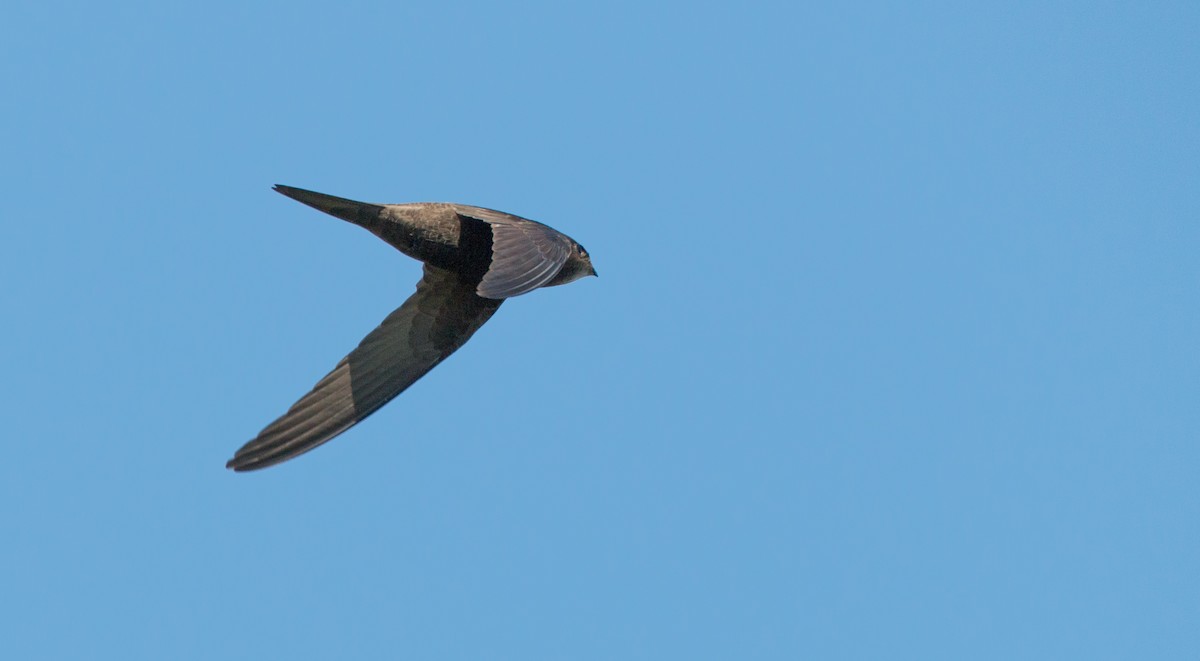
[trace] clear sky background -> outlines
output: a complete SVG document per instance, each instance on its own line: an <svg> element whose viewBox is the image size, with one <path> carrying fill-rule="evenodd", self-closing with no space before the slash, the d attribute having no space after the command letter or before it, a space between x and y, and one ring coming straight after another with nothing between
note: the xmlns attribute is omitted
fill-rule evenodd
<svg viewBox="0 0 1200 661"><path fill-rule="evenodd" d="M1200 5L1194 2L652 3L85 3L17 0L0 20L0 174L5 200L0 241L4 433L0 485L0 654L4 659L1195 659L1200 645L1200 305ZM277 182L374 202L452 201L493 207L541 220L580 240L601 276L511 300L461 351L368 421L316 452L263 472L236 475L222 467L233 451L288 407L412 291L421 268L366 232L272 193Z"/></svg>

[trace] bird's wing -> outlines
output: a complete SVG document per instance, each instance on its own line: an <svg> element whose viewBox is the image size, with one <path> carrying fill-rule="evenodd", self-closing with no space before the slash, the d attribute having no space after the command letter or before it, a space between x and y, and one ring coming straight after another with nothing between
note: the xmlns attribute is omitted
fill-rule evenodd
<svg viewBox="0 0 1200 661"><path fill-rule="evenodd" d="M453 272L426 265L415 294L391 314L307 394L251 441L238 450L226 466L237 471L255 470L288 460L332 439L383 406L464 344L479 327L489 319L503 301L476 296L473 285Z"/></svg>
<svg viewBox="0 0 1200 661"><path fill-rule="evenodd" d="M556 276L570 256L572 242L566 236L547 226L522 218L485 209L462 207L458 213L486 222L490 225L493 237L491 262L476 290L479 296L495 299L509 298L526 293L544 285Z"/></svg>

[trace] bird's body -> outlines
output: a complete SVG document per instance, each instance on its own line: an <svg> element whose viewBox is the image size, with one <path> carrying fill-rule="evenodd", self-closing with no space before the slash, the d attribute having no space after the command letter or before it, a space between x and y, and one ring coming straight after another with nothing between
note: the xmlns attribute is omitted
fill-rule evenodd
<svg viewBox="0 0 1200 661"><path fill-rule="evenodd" d="M226 466L239 471L259 469L282 462L328 441L374 412L459 348L496 311L504 299L595 274L587 252L572 239L540 223L490 209L449 203L369 204L278 185L276 190L291 198L371 231L396 249L425 263L424 275L413 294L292 408L239 450Z"/></svg>

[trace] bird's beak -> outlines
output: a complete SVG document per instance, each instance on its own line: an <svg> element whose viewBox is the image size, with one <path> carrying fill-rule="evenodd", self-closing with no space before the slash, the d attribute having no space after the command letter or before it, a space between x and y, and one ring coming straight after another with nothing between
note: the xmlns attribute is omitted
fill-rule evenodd
<svg viewBox="0 0 1200 661"><path fill-rule="evenodd" d="M594 267L589 264L590 268L590 275L598 277L598 275Z"/></svg>

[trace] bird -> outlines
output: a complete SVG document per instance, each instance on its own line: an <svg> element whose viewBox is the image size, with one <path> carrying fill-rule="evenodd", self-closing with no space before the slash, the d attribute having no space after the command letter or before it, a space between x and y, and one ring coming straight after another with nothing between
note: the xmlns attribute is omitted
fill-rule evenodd
<svg viewBox="0 0 1200 661"><path fill-rule="evenodd" d="M418 203L384 204L367 203L278 184L273 190L325 213L365 228L399 251L424 263L423 273L415 292L285 413L239 449L225 466L238 472L259 470L297 457L338 436L381 408L457 350L495 313L504 300L544 287L562 285L596 273L587 251L577 241L539 222L491 209L454 203Z"/></svg>

